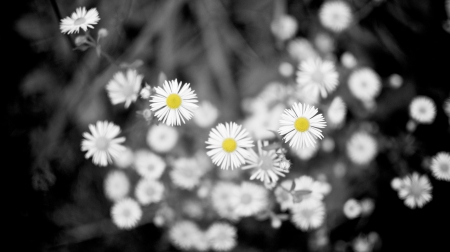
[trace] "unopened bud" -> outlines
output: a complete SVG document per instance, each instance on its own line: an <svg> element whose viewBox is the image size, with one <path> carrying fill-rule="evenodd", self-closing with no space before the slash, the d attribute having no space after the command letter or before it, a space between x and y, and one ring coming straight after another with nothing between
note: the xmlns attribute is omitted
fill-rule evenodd
<svg viewBox="0 0 450 252"><path fill-rule="evenodd" d="M151 88L147 83L144 88L141 89L140 93L140 97L143 99L149 99L151 94Z"/></svg>
<svg viewBox="0 0 450 252"><path fill-rule="evenodd" d="M99 28L98 34L98 38L102 38L108 36L108 32L107 29L103 28L101 28L100 30Z"/></svg>
<svg viewBox="0 0 450 252"><path fill-rule="evenodd" d="M87 41L87 38L84 36L77 36L75 39L75 44L76 46L80 46L84 45Z"/></svg>

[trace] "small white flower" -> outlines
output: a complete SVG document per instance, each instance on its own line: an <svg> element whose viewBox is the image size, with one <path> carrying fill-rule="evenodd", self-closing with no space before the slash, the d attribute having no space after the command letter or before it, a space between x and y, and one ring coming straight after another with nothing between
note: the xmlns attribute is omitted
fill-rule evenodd
<svg viewBox="0 0 450 252"><path fill-rule="evenodd" d="M300 64L299 70L297 73L297 78L296 80L298 84L303 90L305 92L312 92L314 93L319 92L323 98L326 98L328 94L335 90L338 84L338 74L336 70L333 62L327 60L323 61L319 58L310 58Z"/></svg>
<svg viewBox="0 0 450 252"><path fill-rule="evenodd" d="M178 248L185 250L189 250L193 249L196 245L199 234L201 232L198 227L195 223L191 221L183 220L184 221L179 221L172 226L168 232L170 241L174 245Z"/></svg>
<svg viewBox="0 0 450 252"><path fill-rule="evenodd" d="M239 216L243 217L247 217L255 214L261 211L267 207L268 203L268 195L267 191L264 187L248 182L243 182L238 193L234 196L238 198L237 203L235 210L235 213Z"/></svg>
<svg viewBox="0 0 450 252"><path fill-rule="evenodd" d="M108 95L113 105L114 104L125 103L125 108L128 108L133 101L134 103L137 99L143 77L143 76L138 74L136 70L132 69L128 69L125 75L122 71L117 72L106 86L106 90L108 91Z"/></svg>
<svg viewBox="0 0 450 252"><path fill-rule="evenodd" d="M396 74L392 74L389 78L389 83L392 88L396 88L396 89L401 87L403 84L403 79L400 75Z"/></svg>
<svg viewBox="0 0 450 252"><path fill-rule="evenodd" d="M353 54L349 52L344 52L341 56L341 64L345 67L349 69L356 67L357 63L358 64L357 60Z"/></svg>
<svg viewBox="0 0 450 252"><path fill-rule="evenodd" d="M355 132L351 137L347 143L346 147L347 149L347 154L351 161L359 165L364 165L370 163L374 159L377 154L377 142L372 136L367 133L363 132Z"/></svg>
<svg viewBox="0 0 450 252"><path fill-rule="evenodd" d="M303 38L296 38L298 39L291 40L287 45L287 50L291 57L297 61L300 62L304 60L306 60L310 58L314 58L318 57L318 53L315 50L311 43L307 39Z"/></svg>
<svg viewBox="0 0 450 252"><path fill-rule="evenodd" d="M294 72L294 67L291 63L287 62L281 62L279 66L278 71L281 75L281 76L286 77L291 77Z"/></svg>
<svg viewBox="0 0 450 252"><path fill-rule="evenodd" d="M397 191L403 186L403 182L400 178L396 177L393 179L392 179L390 184L392 189L397 190Z"/></svg>
<svg viewBox="0 0 450 252"><path fill-rule="evenodd" d="M142 99L149 99L151 95L151 86L147 84L141 89L141 92L140 90L139 94Z"/></svg>
<svg viewBox="0 0 450 252"><path fill-rule="evenodd" d="M238 218L234 211L238 203L239 198L235 196L240 194L240 190L239 186L229 182L220 182L212 188L211 195L211 202L214 209L221 217L229 219L234 220Z"/></svg>
<svg viewBox="0 0 450 252"><path fill-rule="evenodd" d="M151 203L155 203L160 202L163 196L164 190L164 185L160 182L156 180L152 180L143 178L141 178L137 184L135 188L135 195L137 200L143 205L147 205Z"/></svg>
<svg viewBox="0 0 450 252"><path fill-rule="evenodd" d="M191 190L200 183L200 179L204 172L199 168L197 163L195 159L191 158L180 158L173 162L173 168L170 173L170 177L172 181L175 185L179 187L187 190Z"/></svg>
<svg viewBox="0 0 450 252"><path fill-rule="evenodd" d="M120 144L125 141L125 137L120 137L116 138L120 132L120 128L114 124L106 121L97 121L96 125L89 125L90 133L84 132L83 135L84 139L81 144L81 151L87 151L84 158L89 158L93 156L92 160L94 164L101 166L105 166L113 162L113 159L120 155L121 152L125 150L125 147Z"/></svg>
<svg viewBox="0 0 450 252"><path fill-rule="evenodd" d="M295 186L294 191L305 190L310 191L310 193L306 195L303 196L303 199L314 198L320 200L322 200L324 196L321 182L317 181L315 181L312 177L304 175L295 179Z"/></svg>
<svg viewBox="0 0 450 252"><path fill-rule="evenodd" d="M411 208L415 208L416 207L421 208L433 198L431 193L432 189L432 186L429 181L427 175L420 175L415 172L411 175L403 178L403 185L400 189L398 193L399 197L404 200L405 205Z"/></svg>
<svg viewBox="0 0 450 252"><path fill-rule="evenodd" d="M191 88L189 82L184 85L176 80L174 80L169 82L165 81L162 88L158 87L155 88L156 94L150 101L151 110L155 112L155 116L164 123L170 126L177 125L181 125L181 122L185 124L185 119L190 120L193 115L193 111L197 106L197 96Z"/></svg>
<svg viewBox="0 0 450 252"><path fill-rule="evenodd" d="M362 215L369 215L373 212L374 206L374 202L373 200L369 198L366 198L360 201L361 208L361 211Z"/></svg>
<svg viewBox="0 0 450 252"><path fill-rule="evenodd" d="M130 183L128 178L124 172L120 171L112 171L107 174L107 175L104 182L104 188L107 198L113 201L117 201L121 199L126 197L129 191L130 187Z"/></svg>
<svg viewBox="0 0 450 252"><path fill-rule="evenodd" d="M431 170L434 177L439 180L450 181L450 154L446 152L439 152L433 157L431 165Z"/></svg>
<svg viewBox="0 0 450 252"><path fill-rule="evenodd" d="M80 28L85 31L89 28L93 29L93 25L97 24L100 19L98 11L94 7L87 12L85 7L80 7L75 10L72 15L61 20L60 25L61 32L67 34L78 33Z"/></svg>
<svg viewBox="0 0 450 252"><path fill-rule="evenodd" d="M335 42L333 37L331 37L328 33L322 32L320 32L316 34L314 38L314 43L318 49L320 51L325 54L329 54L334 52L333 51L335 50Z"/></svg>
<svg viewBox="0 0 450 252"><path fill-rule="evenodd" d="M370 68L365 67L359 69L352 72L348 80L348 86L352 94L357 98L362 101L371 101L378 96L381 90L381 83L380 78L377 73Z"/></svg>
<svg viewBox="0 0 450 252"><path fill-rule="evenodd" d="M327 118L327 122L333 127L338 127L344 123L347 113L346 105L341 97L337 96L332 101L328 109L326 114Z"/></svg>
<svg viewBox="0 0 450 252"><path fill-rule="evenodd" d="M123 169L127 168L133 164L134 158L134 154L132 150L130 148L126 147L114 160L114 164L118 167Z"/></svg>
<svg viewBox="0 0 450 252"><path fill-rule="evenodd" d="M159 156L149 151L145 150L140 150L135 153L135 158L134 165L138 174L145 178L150 179L156 179L160 178L166 167L165 161Z"/></svg>
<svg viewBox="0 0 450 252"><path fill-rule="evenodd" d="M113 221L115 225L122 229L130 229L136 226L142 216L142 210L138 203L134 200L130 198L126 198L117 202L112 206L111 210L111 214Z"/></svg>
<svg viewBox="0 0 450 252"><path fill-rule="evenodd" d="M353 248L355 252L372 252L372 249L373 245L366 235L364 236L360 235L353 240L352 245Z"/></svg>
<svg viewBox="0 0 450 252"><path fill-rule="evenodd" d="M206 100L205 100L201 102L200 103L198 108L193 111L194 115L193 119L196 124L200 127L203 128L207 128L214 124L217 119L219 115L219 110L210 102Z"/></svg>
<svg viewBox="0 0 450 252"><path fill-rule="evenodd" d="M304 231L317 228L322 225L325 217L325 207L322 201L313 198L309 198L300 202L301 203L295 204L292 208L292 215L291 220L294 225L298 228Z"/></svg>
<svg viewBox="0 0 450 252"><path fill-rule="evenodd" d="M160 124L158 125L154 125L150 127L147 133L146 140L147 143L151 149L158 153L167 153L171 151L175 147L177 143L179 138L179 134L177 129L168 126L164 124Z"/></svg>
<svg viewBox="0 0 450 252"><path fill-rule="evenodd" d="M274 35L279 39L283 41L287 40L293 37L295 34L297 30L298 26L297 22L295 18L289 15L281 15L271 23L271 30Z"/></svg>
<svg viewBox="0 0 450 252"><path fill-rule="evenodd" d="M242 128L242 126L232 122L224 124L221 123L210 131L208 141L205 143L208 144L207 149L211 149L207 153L211 158L214 164L219 166L223 169L227 169L229 168L234 169L239 167L245 163L245 157L249 155L247 148L253 147L253 143L246 130Z"/></svg>
<svg viewBox="0 0 450 252"><path fill-rule="evenodd" d="M411 102L409 107L409 111L411 118L420 123L425 124L430 124L434 121L436 114L436 107L434 102L430 98L423 96L416 96Z"/></svg>
<svg viewBox="0 0 450 252"><path fill-rule="evenodd" d="M360 204L358 201L352 198L348 200L347 200L344 205L343 207L343 211L346 217L350 219L353 219L361 215L362 209L361 205Z"/></svg>
<svg viewBox="0 0 450 252"><path fill-rule="evenodd" d="M350 7L346 2L337 0L338 1L327 1L323 3L318 13L321 24L325 27L335 32L340 32L348 28L352 22L353 16L352 11Z"/></svg>
<svg viewBox="0 0 450 252"><path fill-rule="evenodd" d="M227 251L233 249L237 244L236 240L237 232L235 227L225 223L216 222L209 227L206 233L207 238L210 244L211 248L217 251Z"/></svg>

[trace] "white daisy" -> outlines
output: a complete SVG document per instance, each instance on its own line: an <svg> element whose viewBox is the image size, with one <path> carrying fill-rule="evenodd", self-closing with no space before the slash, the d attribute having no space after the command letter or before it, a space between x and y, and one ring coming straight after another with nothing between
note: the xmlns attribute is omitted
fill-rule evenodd
<svg viewBox="0 0 450 252"><path fill-rule="evenodd" d="M381 90L381 83L380 78L376 72L370 68L364 67L357 70L353 71L349 77L348 82L348 86L352 94L357 98L362 101L371 101L378 96Z"/></svg>
<svg viewBox="0 0 450 252"><path fill-rule="evenodd" d="M155 88L156 94L150 101L151 110L155 112L155 116L164 123L170 126L177 125L181 125L181 122L185 123L185 119L190 120L193 115L193 111L197 106L197 96L191 88L189 82L184 85L176 80L170 81L169 82L165 81L162 88L158 87Z"/></svg>
<svg viewBox="0 0 450 252"><path fill-rule="evenodd" d="M242 182L239 192L234 196L238 198L238 202L235 209L235 213L239 216L243 217L247 217L255 214L266 208L268 205L268 195L267 190L263 187L253 183L247 182Z"/></svg>
<svg viewBox="0 0 450 252"><path fill-rule="evenodd" d="M415 172L411 175L403 178L403 185L400 189L398 193L399 197L404 200L405 205L411 208L415 208L416 207L421 208L433 198L431 193L432 189L432 186L429 181L428 177L425 175L420 175Z"/></svg>
<svg viewBox="0 0 450 252"><path fill-rule="evenodd" d="M273 149L267 151L263 150L263 146L268 146L270 142L266 141L258 141L257 146L258 154L252 149L249 150L249 154L246 158L247 165L243 166L242 169L251 169L255 168L257 170L251 175L250 180L256 179L269 183L277 181L279 176L284 177L287 170L282 169L279 165L281 160Z"/></svg>
<svg viewBox="0 0 450 252"><path fill-rule="evenodd" d="M201 169L199 169L198 164L195 159L191 158L180 158L172 163L173 168L170 173L170 177L172 181L175 185L179 187L187 190L191 190L200 183L200 178L202 177L203 173Z"/></svg>
<svg viewBox="0 0 450 252"><path fill-rule="evenodd" d="M149 151L145 150L137 150L135 156L134 165L138 174L145 178L150 179L156 179L160 178L166 167L166 164L163 158Z"/></svg>
<svg viewBox="0 0 450 252"><path fill-rule="evenodd" d="M124 172L115 170L117 171L112 171L108 173L104 181L104 186L105 194L107 198L113 201L117 201L121 199L126 197L129 191L130 187L130 183L128 178Z"/></svg>
<svg viewBox="0 0 450 252"><path fill-rule="evenodd" d="M214 209L221 217L229 219L234 220L238 218L234 211L238 203L239 198L235 195L239 195L240 187L232 183L228 182L220 182L212 188L211 193L211 202Z"/></svg>
<svg viewBox="0 0 450 252"><path fill-rule="evenodd" d="M374 159L377 154L377 142L372 136L367 133L363 132L355 132L351 137L347 143L346 147L348 156L353 163L360 165L364 165L370 163Z"/></svg>
<svg viewBox="0 0 450 252"><path fill-rule="evenodd" d="M353 16L352 11L350 7L346 2L337 0L338 1L328 1L324 2L320 8L318 15L319 15L319 19L322 25L327 28L335 32L340 32L348 28L352 22Z"/></svg>
<svg viewBox="0 0 450 252"><path fill-rule="evenodd" d="M115 225L122 229L130 229L136 226L142 216L142 210L138 203L133 199L129 198L125 198L117 202L112 206L111 210L111 214L113 221Z"/></svg>
<svg viewBox="0 0 450 252"><path fill-rule="evenodd" d="M135 188L135 195L137 200L143 205L147 205L151 203L156 203L161 201L163 196L164 190L164 185L160 182L156 180L152 180L143 178L141 178L137 184Z"/></svg>
<svg viewBox="0 0 450 252"><path fill-rule="evenodd" d="M362 209L362 208L359 202L356 200L352 198L346 201L343 207L343 211L346 217L350 219L353 219L361 215Z"/></svg>
<svg viewBox="0 0 450 252"><path fill-rule="evenodd" d="M315 138L324 138L319 128L323 128L327 125L322 115L323 114L317 114L318 111L315 107L300 103L295 103L291 109L285 109L281 117L280 123L280 127L278 131L280 135L282 135L286 143L289 142L289 146L297 148L312 147L316 144Z"/></svg>
<svg viewBox="0 0 450 252"><path fill-rule="evenodd" d="M409 113L411 117L411 118L420 123L425 124L430 124L434 121L436 114L436 108L435 104L432 99L429 98L425 96L416 96L411 102L409 106Z"/></svg>
<svg viewBox="0 0 450 252"><path fill-rule="evenodd" d="M301 201L300 203L294 205L292 209L292 213L291 220L294 225L298 228L304 231L317 228L322 225L325 217L325 207L322 201L312 198Z"/></svg>
<svg viewBox="0 0 450 252"><path fill-rule="evenodd" d="M210 127L214 124L217 119L219 115L219 110L210 102L206 100L204 100L200 103L198 108L194 110L193 114L194 114L193 120L198 126L202 128L206 128Z"/></svg>
<svg viewBox="0 0 450 252"><path fill-rule="evenodd" d="M346 105L341 97L337 96L332 101L329 106L326 114L327 118L327 122L333 127L339 127L345 120L347 112Z"/></svg>
<svg viewBox="0 0 450 252"><path fill-rule="evenodd" d="M281 211L285 211L292 208L294 204L293 201L293 197L291 193L289 191L291 187L292 183L292 180L285 180L276 188L274 192L276 201L280 204Z"/></svg>
<svg viewBox="0 0 450 252"><path fill-rule="evenodd" d="M85 31L89 28L93 29L93 25L97 24L100 19L98 11L94 7L87 12L85 7L80 7L75 10L72 15L61 20L60 25L61 32L67 34L78 33L80 28Z"/></svg>
<svg viewBox="0 0 450 252"><path fill-rule="evenodd" d="M89 158L93 156L92 160L94 164L101 166L105 166L112 162L121 152L125 150L125 147L120 144L125 141L125 137L120 137L116 138L120 132L120 128L114 124L106 121L97 121L96 125L89 125L90 133L84 132L83 135L84 139L81 144L81 151L87 151L84 158Z"/></svg>
<svg viewBox="0 0 450 252"><path fill-rule="evenodd" d="M312 177L304 175L295 179L295 185L294 192L296 191L305 190L310 191L310 193L306 195L303 196L303 199L314 198L320 200L322 200L324 196L321 182L317 181L315 181Z"/></svg>
<svg viewBox="0 0 450 252"><path fill-rule="evenodd" d="M297 149L291 148L292 151L299 159L304 160L308 160L315 156L319 149L319 146L317 145L313 145L313 146L305 148Z"/></svg>
<svg viewBox="0 0 450 252"><path fill-rule="evenodd" d="M134 160L134 154L132 150L130 148L126 147L114 160L114 164L118 167L123 169L127 168L132 165L132 164Z"/></svg>
<svg viewBox="0 0 450 252"><path fill-rule="evenodd" d="M237 244L236 240L237 232L235 227L229 224L225 223L216 222L210 226L206 232L207 238L212 249L219 251L227 251L233 249Z"/></svg>
<svg viewBox="0 0 450 252"><path fill-rule="evenodd" d="M184 221L179 221L174 224L168 231L169 235L169 239L174 246L181 249L185 250L189 250L193 249L196 244L196 241L199 236L199 232L201 232L198 227L195 223L191 221L183 220Z"/></svg>
<svg viewBox="0 0 450 252"><path fill-rule="evenodd" d="M450 181L450 153L444 152L439 152L433 157L431 165L432 174L436 179L441 180Z"/></svg>
<svg viewBox="0 0 450 252"><path fill-rule="evenodd" d="M245 157L249 155L249 151L245 148L253 147L253 141L249 138L246 130L241 128L242 126L232 122L224 124L221 123L210 131L208 141L205 143L208 144L207 149L212 149L207 152L207 155L211 157L213 163L221 167L221 169L227 169L229 168L234 169L239 167L245 163Z"/></svg>
<svg viewBox="0 0 450 252"><path fill-rule="evenodd" d="M129 107L131 103L136 101L141 87L141 83L144 76L138 74L136 70L132 69L128 69L125 75L122 71L117 72L106 86L106 90L108 91L108 95L113 105L114 104L125 103L125 108Z"/></svg>
<svg viewBox="0 0 450 252"><path fill-rule="evenodd" d="M154 125L150 127L147 133L146 140L147 143L151 149L158 153L166 153L170 151L175 147L177 143L179 138L179 134L177 129L168 126L164 124L160 124L158 125Z"/></svg>
<svg viewBox="0 0 450 252"><path fill-rule="evenodd" d="M293 37L295 34L297 30L298 26L297 22L295 18L289 15L280 15L279 17L272 21L271 26L271 30L274 35L275 36L279 39L283 41L287 40Z"/></svg>
<svg viewBox="0 0 450 252"><path fill-rule="evenodd" d="M291 57L297 61L300 62L304 60L306 60L310 58L314 58L318 57L318 53L315 50L311 43L307 39L303 38L296 38L298 39L291 40L287 45L287 50Z"/></svg>
<svg viewBox="0 0 450 252"><path fill-rule="evenodd" d="M340 61L341 59L341 64L345 67L349 69L356 67L357 63L358 64L357 60L353 54L349 52L344 52L341 56Z"/></svg>
<svg viewBox="0 0 450 252"><path fill-rule="evenodd" d="M304 89L304 92L319 92L323 98L326 98L328 94L335 90L338 84L338 74L336 71L335 66L333 62L327 60L323 61L319 58L310 58L300 64L299 70L297 73L297 77L296 81L300 87Z"/></svg>

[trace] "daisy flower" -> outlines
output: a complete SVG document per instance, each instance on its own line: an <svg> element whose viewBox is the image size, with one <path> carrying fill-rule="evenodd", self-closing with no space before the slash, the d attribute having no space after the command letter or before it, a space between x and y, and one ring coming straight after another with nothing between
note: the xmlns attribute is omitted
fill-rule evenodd
<svg viewBox="0 0 450 252"><path fill-rule="evenodd" d="M377 142L372 136L367 133L363 132L358 132L353 134L347 143L346 147L348 156L352 162L359 165L363 165L367 164L373 160L377 154Z"/></svg>
<svg viewBox="0 0 450 252"><path fill-rule="evenodd" d="M446 152L439 152L433 157L431 165L431 170L433 175L436 179L441 180L450 181L450 154Z"/></svg>
<svg viewBox="0 0 450 252"><path fill-rule="evenodd" d="M206 128L210 127L214 124L217 119L219 115L219 110L210 102L206 100L200 102L200 106L196 109L195 109L193 113L194 115L193 119L194 121L197 125L198 126L202 128Z"/></svg>
<svg viewBox="0 0 450 252"><path fill-rule="evenodd" d="M302 201L299 203L294 205L292 209L292 213L291 220L294 225L298 228L304 231L317 228L323 223L325 216L325 207L322 201L317 199L311 198Z"/></svg>
<svg viewBox="0 0 450 252"><path fill-rule="evenodd" d="M343 211L346 217L350 219L353 219L361 215L362 209L361 205L360 204L358 201L352 198L348 200L347 200L344 205L343 207Z"/></svg>
<svg viewBox="0 0 450 252"><path fill-rule="evenodd" d="M61 20L60 25L61 32L67 34L78 33L80 28L85 31L89 28L93 29L93 25L97 24L100 19L98 11L94 7L87 12L85 7L80 7L75 10L72 15Z"/></svg>
<svg viewBox="0 0 450 252"><path fill-rule="evenodd" d="M293 37L295 34L297 30L298 26L297 22L295 18L289 15L281 15L276 19L272 21L271 26L271 30L274 35L275 36L279 39L283 41L287 40Z"/></svg>
<svg viewBox="0 0 450 252"><path fill-rule="evenodd" d="M327 122L333 127L337 127L341 125L345 120L347 112L346 105L341 97L337 96L332 101L329 106L326 114L327 118Z"/></svg>
<svg viewBox="0 0 450 252"><path fill-rule="evenodd" d="M214 164L219 166L223 169L227 169L229 168L234 169L239 167L245 163L245 157L249 155L249 151L245 148L253 147L253 142L248 135L247 131L237 124L233 122L224 124L220 124L215 128L210 131L208 141L205 143L208 144L207 149L211 149L206 154L211 157Z"/></svg>
<svg viewBox="0 0 450 252"><path fill-rule="evenodd" d="M106 121L97 121L96 125L89 125L90 133L84 132L83 135L84 139L81 144L81 151L88 151L85 155L86 158L93 156L92 160L94 164L101 166L105 166L110 163L125 150L125 147L120 144L125 141L125 137L120 137L116 138L120 132L120 128L114 124Z"/></svg>
<svg viewBox="0 0 450 252"><path fill-rule="evenodd" d="M425 175L420 175L415 172L411 175L403 178L403 185L400 189L398 193L400 198L405 200L404 202L407 207L414 208L416 207L421 208L432 199L431 190L432 190L432 186L429 181L428 177Z"/></svg>
<svg viewBox="0 0 450 252"><path fill-rule="evenodd" d="M436 107L432 99L429 98L425 96L416 96L411 102L409 106L409 113L411 117L411 118L420 123L425 124L430 124L434 121L436 114Z"/></svg>
<svg viewBox="0 0 450 252"><path fill-rule="evenodd" d="M137 200L143 205L147 205L151 203L155 203L160 202L163 196L164 190L164 185L160 182L156 180L152 180L144 178L140 179L135 188L135 195Z"/></svg>
<svg viewBox="0 0 450 252"><path fill-rule="evenodd" d="M176 145L178 141L179 137L179 133L178 133L177 129L168 126L164 124L160 124L158 125L154 125L150 127L147 133L146 140L147 143L151 149L158 153L167 153L173 149Z"/></svg>
<svg viewBox="0 0 450 252"><path fill-rule="evenodd" d="M183 220L184 221L179 221L172 226L168 232L169 234L169 239L173 245L180 249L187 250L193 249L196 244L196 241L199 236L200 231L198 227L195 223L191 221Z"/></svg>
<svg viewBox="0 0 450 252"><path fill-rule="evenodd" d="M353 71L349 77L348 82L348 86L352 94L358 99L362 101L371 101L377 96L378 96L381 90L381 83L380 78L376 72L370 68L365 67L357 70Z"/></svg>
<svg viewBox="0 0 450 252"><path fill-rule="evenodd" d="M315 107L300 103L295 103L291 109L285 109L281 117L280 123L280 127L278 131L280 135L282 135L286 143L289 142L289 146L297 148L312 147L316 144L315 138L323 138L320 128L324 128L326 124L322 115L323 114L317 114L318 111Z"/></svg>
<svg viewBox="0 0 450 252"><path fill-rule="evenodd" d="M352 22L353 16L352 11L350 7L346 2L337 0L339 1L330 1L324 2L320 8L318 15L319 15L319 19L321 23L324 27L329 29L335 32L340 32L348 28Z"/></svg>
<svg viewBox="0 0 450 252"><path fill-rule="evenodd" d="M237 244L236 240L237 232L235 227L229 224L225 223L216 222L210 226L206 232L206 235L212 249L219 251L227 251L233 249Z"/></svg>
<svg viewBox="0 0 450 252"><path fill-rule="evenodd" d="M297 77L296 81L300 87L304 89L304 92L319 92L323 98L326 98L328 94L335 90L338 84L338 74L336 71L335 66L333 62L327 60L323 61L319 58L310 58L300 64L299 70L297 73Z"/></svg>
<svg viewBox="0 0 450 252"><path fill-rule="evenodd" d="M117 72L106 86L106 90L108 91L108 95L110 99L112 104L125 103L125 108L129 107L131 103L136 101L141 87L141 83L143 79L143 76L138 74L136 70L132 69L128 69L125 75L122 71Z"/></svg>
<svg viewBox="0 0 450 252"><path fill-rule="evenodd" d="M234 196L238 198L238 202L235 209L235 213L239 216L243 217L247 217L255 214L259 212L268 206L268 196L267 191L264 187L248 182L244 182L241 184L240 191Z"/></svg>
<svg viewBox="0 0 450 252"><path fill-rule="evenodd" d="M200 183L200 179L203 174L202 170L200 170L197 163L195 159L191 158L180 158L173 163L173 168L170 173L170 177L173 183L177 186L184 189L191 190Z"/></svg>
<svg viewBox="0 0 450 252"><path fill-rule="evenodd" d="M126 197L129 191L130 187L130 183L128 178L124 172L120 171L112 171L107 174L107 175L104 182L104 186L105 194L107 198L113 201L117 201L121 199Z"/></svg>
<svg viewBox="0 0 450 252"><path fill-rule="evenodd" d="M122 229L130 229L136 226L142 216L142 210L138 203L133 199L129 198L125 198L117 202L112 206L111 210L111 214L113 221L115 225Z"/></svg>
<svg viewBox="0 0 450 252"><path fill-rule="evenodd" d="M140 150L135 153L134 165L138 174L145 178L150 179L156 179L160 178L166 167L166 164L163 158L149 151L145 150Z"/></svg>
<svg viewBox="0 0 450 252"><path fill-rule="evenodd" d="M193 115L193 111L197 106L197 96L191 88L189 82L182 86L182 82L179 82L179 84L176 79L170 82L165 81L162 88L158 87L155 88L156 94L150 101L151 110L155 112L155 116L164 123L170 126L177 125L181 125L181 122L185 123L185 119L190 120Z"/></svg>
<svg viewBox="0 0 450 252"><path fill-rule="evenodd" d="M259 141L257 142L257 146L258 154L252 149L249 150L249 154L246 158L247 165L243 166L242 169L256 169L256 171L251 175L250 180L257 179L263 182L271 183L277 181L279 176L284 177L287 170L282 169L279 165L281 160L277 155L275 150L269 150L267 151L262 149L263 146L268 146L270 142L266 141Z"/></svg>
<svg viewBox="0 0 450 252"><path fill-rule="evenodd" d="M293 201L293 197L289 190L290 189L292 184L292 180L286 180L281 183L281 185L276 188L274 192L276 201L280 204L281 211L285 211L292 208L294 204Z"/></svg>
<svg viewBox="0 0 450 252"><path fill-rule="evenodd" d="M240 187L232 183L228 182L220 182L212 188L211 195L211 202L214 209L221 217L229 219L234 220L238 218L234 211L238 203L239 198L235 195L239 195Z"/></svg>

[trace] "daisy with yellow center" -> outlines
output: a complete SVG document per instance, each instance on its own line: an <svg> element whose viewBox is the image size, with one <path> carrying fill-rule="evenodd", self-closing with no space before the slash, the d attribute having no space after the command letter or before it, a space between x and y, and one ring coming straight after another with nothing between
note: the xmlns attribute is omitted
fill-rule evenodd
<svg viewBox="0 0 450 252"><path fill-rule="evenodd" d="M75 10L72 15L61 20L60 27L62 33L70 34L74 33L78 33L80 28L85 31L89 28L93 29L93 25L97 24L100 19L98 11L94 7L87 12L85 7L80 7Z"/></svg>
<svg viewBox="0 0 450 252"><path fill-rule="evenodd" d="M151 110L154 112L158 120L170 126L176 125L180 125L186 121L191 119L193 115L193 111L197 106L197 97L193 90L191 90L189 82L183 85L175 79L174 81L164 82L163 87L155 87L156 94L150 101Z"/></svg>
<svg viewBox="0 0 450 252"><path fill-rule="evenodd" d="M317 114L318 110L313 106L308 105L300 103L295 103L291 109L285 109L281 117L280 123L280 127L278 131L280 135L282 135L286 143L289 142L289 147L301 148L310 147L314 146L316 142L315 139L317 138L322 139L323 137L320 128L324 128L326 124L322 115L323 114Z"/></svg>
<svg viewBox="0 0 450 252"><path fill-rule="evenodd" d="M229 168L234 169L239 167L245 163L245 157L249 156L249 152L246 148L254 147L253 140L249 137L247 132L242 126L232 122L224 124L220 124L215 128L210 131L209 140L205 143L209 145L205 148L212 149L206 153L211 157L213 163L221 167L221 169L227 169Z"/></svg>

